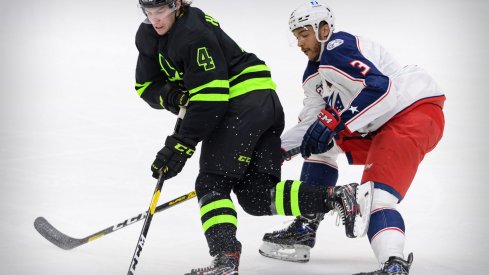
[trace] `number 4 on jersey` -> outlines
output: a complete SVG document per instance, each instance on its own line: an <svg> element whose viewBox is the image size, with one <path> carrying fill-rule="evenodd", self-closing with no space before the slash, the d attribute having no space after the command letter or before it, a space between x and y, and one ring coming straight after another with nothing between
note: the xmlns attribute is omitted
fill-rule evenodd
<svg viewBox="0 0 489 275"><path fill-rule="evenodd" d="M197 64L202 67L204 67L205 71L211 70L215 69L215 66L213 58L210 56L208 52L206 47L202 47L197 50Z"/></svg>

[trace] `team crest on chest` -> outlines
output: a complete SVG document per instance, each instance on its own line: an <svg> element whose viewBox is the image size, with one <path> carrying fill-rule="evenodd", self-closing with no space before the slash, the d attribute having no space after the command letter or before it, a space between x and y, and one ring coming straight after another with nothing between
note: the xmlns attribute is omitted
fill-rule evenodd
<svg viewBox="0 0 489 275"><path fill-rule="evenodd" d="M343 44L344 42L344 40L340 39L336 39L331 41L327 44L327 50L330 51L339 46Z"/></svg>
<svg viewBox="0 0 489 275"><path fill-rule="evenodd" d="M323 93L323 86L321 82L320 84L316 84L316 92L320 95L324 94Z"/></svg>

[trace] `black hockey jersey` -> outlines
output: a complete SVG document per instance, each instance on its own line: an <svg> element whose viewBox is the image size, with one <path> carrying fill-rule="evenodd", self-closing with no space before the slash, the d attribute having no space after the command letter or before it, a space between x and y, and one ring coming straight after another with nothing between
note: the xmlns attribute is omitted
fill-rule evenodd
<svg viewBox="0 0 489 275"><path fill-rule="evenodd" d="M184 136L199 141L203 140L219 123L231 104L240 104L240 97L253 91L266 90L275 90L276 84L271 80L270 70L265 63L254 55L243 50L221 29L219 23L210 16L203 13L200 9L193 7L188 7L184 14L178 18L169 32L163 36L159 36L154 30L151 24L144 22L140 25L136 35L136 43L139 53L136 70L136 89L141 98L154 108L163 108L160 90L166 81L176 83L189 92L190 98L186 114L179 133Z"/></svg>

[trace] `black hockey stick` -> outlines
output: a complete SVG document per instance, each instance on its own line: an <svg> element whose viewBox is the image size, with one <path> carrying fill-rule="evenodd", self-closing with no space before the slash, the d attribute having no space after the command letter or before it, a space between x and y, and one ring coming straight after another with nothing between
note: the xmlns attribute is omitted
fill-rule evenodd
<svg viewBox="0 0 489 275"><path fill-rule="evenodd" d="M139 261L140 256L149 230L150 225L156 209L163 184L166 179L161 172L155 188L147 213L134 253L129 267L127 275L134 275L136 267ZM186 111L185 107L181 107L174 130L174 133L178 133L181 124Z"/></svg>
<svg viewBox="0 0 489 275"><path fill-rule="evenodd" d="M288 160L292 158L294 156L298 154L300 154L300 146L298 147L292 148L291 150L287 151L282 151L281 158L283 160Z"/></svg>
<svg viewBox="0 0 489 275"><path fill-rule="evenodd" d="M122 222L106 228L96 233L80 239L71 237L61 232L52 225L43 217L39 217L35 219L34 224L35 229L46 239L58 247L66 250L70 250L79 246L100 238L141 220L145 218L148 212L143 212L131 218L127 219ZM155 209L155 213L160 212L195 197L196 195L195 191L186 194L165 203L159 206Z"/></svg>

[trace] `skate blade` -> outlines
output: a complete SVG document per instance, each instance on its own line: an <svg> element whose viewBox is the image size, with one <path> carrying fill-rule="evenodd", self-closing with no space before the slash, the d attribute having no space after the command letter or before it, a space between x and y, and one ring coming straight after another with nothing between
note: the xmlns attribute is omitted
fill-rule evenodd
<svg viewBox="0 0 489 275"><path fill-rule="evenodd" d="M271 258L280 260L293 262L304 263L308 262L310 258L310 247L303 245L281 245L267 242L263 242L259 249L259 253L263 256Z"/></svg>
<svg viewBox="0 0 489 275"><path fill-rule="evenodd" d="M358 204L360 209L360 214L356 216L354 226L354 235L357 237L361 237L365 236L368 230L370 215L372 209L373 190L374 186L373 182L367 182L362 184L357 187L356 198Z"/></svg>

